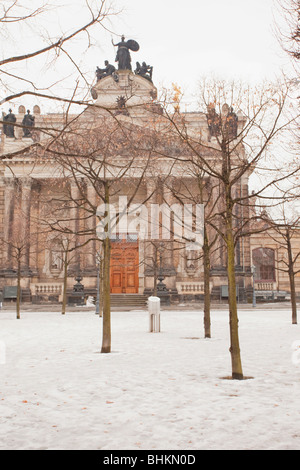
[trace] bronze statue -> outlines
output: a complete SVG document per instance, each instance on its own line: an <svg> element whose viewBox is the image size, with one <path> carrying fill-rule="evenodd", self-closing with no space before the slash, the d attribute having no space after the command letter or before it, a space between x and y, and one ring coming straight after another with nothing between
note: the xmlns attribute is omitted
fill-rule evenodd
<svg viewBox="0 0 300 470"><path fill-rule="evenodd" d="M231 106L230 108L227 106L222 108L222 117L216 112L215 107L211 102L207 108L207 113L206 115L208 124L209 132L209 141L211 137L216 137L220 135L222 130L223 139L224 138L227 140L232 140L237 138L238 126L238 117Z"/></svg>
<svg viewBox="0 0 300 470"><path fill-rule="evenodd" d="M216 137L220 134L221 130L221 119L219 115L216 111L214 105L210 103L207 108L207 112L208 111L206 115L208 124L209 132L209 137Z"/></svg>
<svg viewBox="0 0 300 470"><path fill-rule="evenodd" d="M23 136L26 137L31 137L31 129L34 125L35 121L35 117L30 114L30 110L27 110L27 115L25 115L23 119L22 124L24 127L23 132Z"/></svg>
<svg viewBox="0 0 300 470"><path fill-rule="evenodd" d="M118 48L115 61L118 62L118 70L132 70L131 63L131 58L129 50L135 51L135 52L139 50L139 45L136 41L132 40L125 41L125 37L123 34L120 43L114 44L112 40L113 45L118 47Z"/></svg>
<svg viewBox="0 0 300 470"><path fill-rule="evenodd" d="M97 65L96 73L97 77L97 81L101 80L103 78L108 76L113 75L116 69L114 66L114 65L109 64L108 60L105 60L104 65L105 63L105 67L104 69L100 69Z"/></svg>
<svg viewBox="0 0 300 470"><path fill-rule="evenodd" d="M146 62L142 62L142 64L141 66L139 62L136 62L136 67L135 74L138 75L142 76L142 77L147 79L152 82L152 79L153 67L146 64Z"/></svg>
<svg viewBox="0 0 300 470"><path fill-rule="evenodd" d="M226 118L225 129L228 135L228 138L231 139L235 139L237 138L238 126L238 116L234 112L233 107L230 107Z"/></svg>
<svg viewBox="0 0 300 470"><path fill-rule="evenodd" d="M7 137L11 137L13 138L15 137L14 130L14 125L12 124L3 124L3 129L4 133ZM4 122L10 123L14 123L16 122L16 118L11 109L9 109L9 114L4 116L3 119Z"/></svg>

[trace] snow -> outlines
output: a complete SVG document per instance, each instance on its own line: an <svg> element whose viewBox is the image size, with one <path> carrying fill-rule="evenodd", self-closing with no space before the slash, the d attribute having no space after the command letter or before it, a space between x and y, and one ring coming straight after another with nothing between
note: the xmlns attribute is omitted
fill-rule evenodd
<svg viewBox="0 0 300 470"><path fill-rule="evenodd" d="M147 311L112 312L112 354L101 354L102 320L91 311L68 312L64 317L58 312L23 312L20 320L16 320L14 311L0 311L0 343L2 347L2 360L0 364L0 449L127 450L240 450L300 450L299 406L300 402L300 359L299 355L300 333L298 325L292 325L290 308L256 309L248 307L239 311L240 344L244 375L251 378L242 381L230 380L231 371L228 311L219 309L212 311L212 339L203 339L203 313L195 310L187 311L161 311L161 333L150 333Z"/></svg>

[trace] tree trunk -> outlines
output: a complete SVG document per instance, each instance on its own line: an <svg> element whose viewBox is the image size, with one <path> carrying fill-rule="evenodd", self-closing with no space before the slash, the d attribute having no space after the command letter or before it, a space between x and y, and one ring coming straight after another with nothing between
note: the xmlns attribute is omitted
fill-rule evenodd
<svg viewBox="0 0 300 470"><path fill-rule="evenodd" d="M297 308L296 297L295 278L294 267L292 249L290 235L289 231L287 231L286 236L288 252L288 270L290 286L291 299L292 313L292 324L297 324Z"/></svg>
<svg viewBox="0 0 300 470"><path fill-rule="evenodd" d="M65 252L64 267L64 274L63 287L63 291L62 308L62 312L60 312L64 315L66 311L67 297L67 272L68 266L67 251Z"/></svg>
<svg viewBox="0 0 300 470"><path fill-rule="evenodd" d="M18 260L17 271L17 290L16 309L16 318L19 319L20 319L20 312L21 294L21 260L19 256Z"/></svg>
<svg viewBox="0 0 300 470"><path fill-rule="evenodd" d="M154 268L153 285L153 296L157 297L157 284L158 280L157 265L157 261L155 258L154 264Z"/></svg>
<svg viewBox="0 0 300 470"><path fill-rule="evenodd" d="M103 260L101 257L100 261L99 270L100 281L99 286L99 296L100 294L99 303L99 316L102 317L103 315L103 291L104 293L103 281L104 277L103 272Z"/></svg>
<svg viewBox="0 0 300 470"><path fill-rule="evenodd" d="M204 275L204 332L205 338L211 338L211 328L210 307L210 268L209 247L207 234L206 227L204 227L204 236L203 253Z"/></svg>
<svg viewBox="0 0 300 470"><path fill-rule="evenodd" d="M103 263L103 321L103 331L102 346L101 353L111 353L111 322L110 299L110 240L107 236L103 243L104 247L103 252L104 256Z"/></svg>
<svg viewBox="0 0 300 470"><path fill-rule="evenodd" d="M291 296L292 314L292 324L297 324L297 307L296 298L295 281L295 277L294 272L289 272L290 288L291 292Z"/></svg>
<svg viewBox="0 0 300 470"><path fill-rule="evenodd" d="M226 233L227 255L228 290L228 291L230 334L230 348L232 368L232 379L243 380L243 375L239 343L238 324L238 316L237 307L236 290L235 267L235 251L232 220L232 202L229 188L226 200Z"/></svg>
<svg viewBox="0 0 300 470"><path fill-rule="evenodd" d="M109 199L109 186L107 182L106 182L104 190L105 190L105 204L107 205L107 209L104 216L106 218L107 222L104 228L103 253L103 329L102 346L101 353L111 353L111 317L110 294L110 257L111 251L110 228Z"/></svg>

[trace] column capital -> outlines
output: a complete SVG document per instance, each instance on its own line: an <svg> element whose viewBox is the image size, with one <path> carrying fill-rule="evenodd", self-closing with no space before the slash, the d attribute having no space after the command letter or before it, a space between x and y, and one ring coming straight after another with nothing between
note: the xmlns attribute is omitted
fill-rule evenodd
<svg viewBox="0 0 300 470"><path fill-rule="evenodd" d="M13 189L15 187L16 179L16 178L12 176L10 177L2 176L4 177L0 177L0 184L5 186L5 188L9 188Z"/></svg>
<svg viewBox="0 0 300 470"><path fill-rule="evenodd" d="M21 182L22 188L31 189L33 181L33 178L28 176L24 176L26 177L22 177L18 180Z"/></svg>

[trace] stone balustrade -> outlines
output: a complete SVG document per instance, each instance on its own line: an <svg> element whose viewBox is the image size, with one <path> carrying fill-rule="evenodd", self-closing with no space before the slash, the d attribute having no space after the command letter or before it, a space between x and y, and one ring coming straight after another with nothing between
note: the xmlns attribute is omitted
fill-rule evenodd
<svg viewBox="0 0 300 470"><path fill-rule="evenodd" d="M180 283L176 283L176 286L179 294L204 294L204 282L178 282ZM210 283L210 291L212 287Z"/></svg>
<svg viewBox="0 0 300 470"><path fill-rule="evenodd" d="M63 284L53 283L36 283L38 284L33 284L31 285L33 293L34 291L37 296L45 295L49 296L50 295L60 295L62 294Z"/></svg>
<svg viewBox="0 0 300 470"><path fill-rule="evenodd" d="M259 291L273 291L277 290L276 283L270 282L255 282L255 289Z"/></svg>

